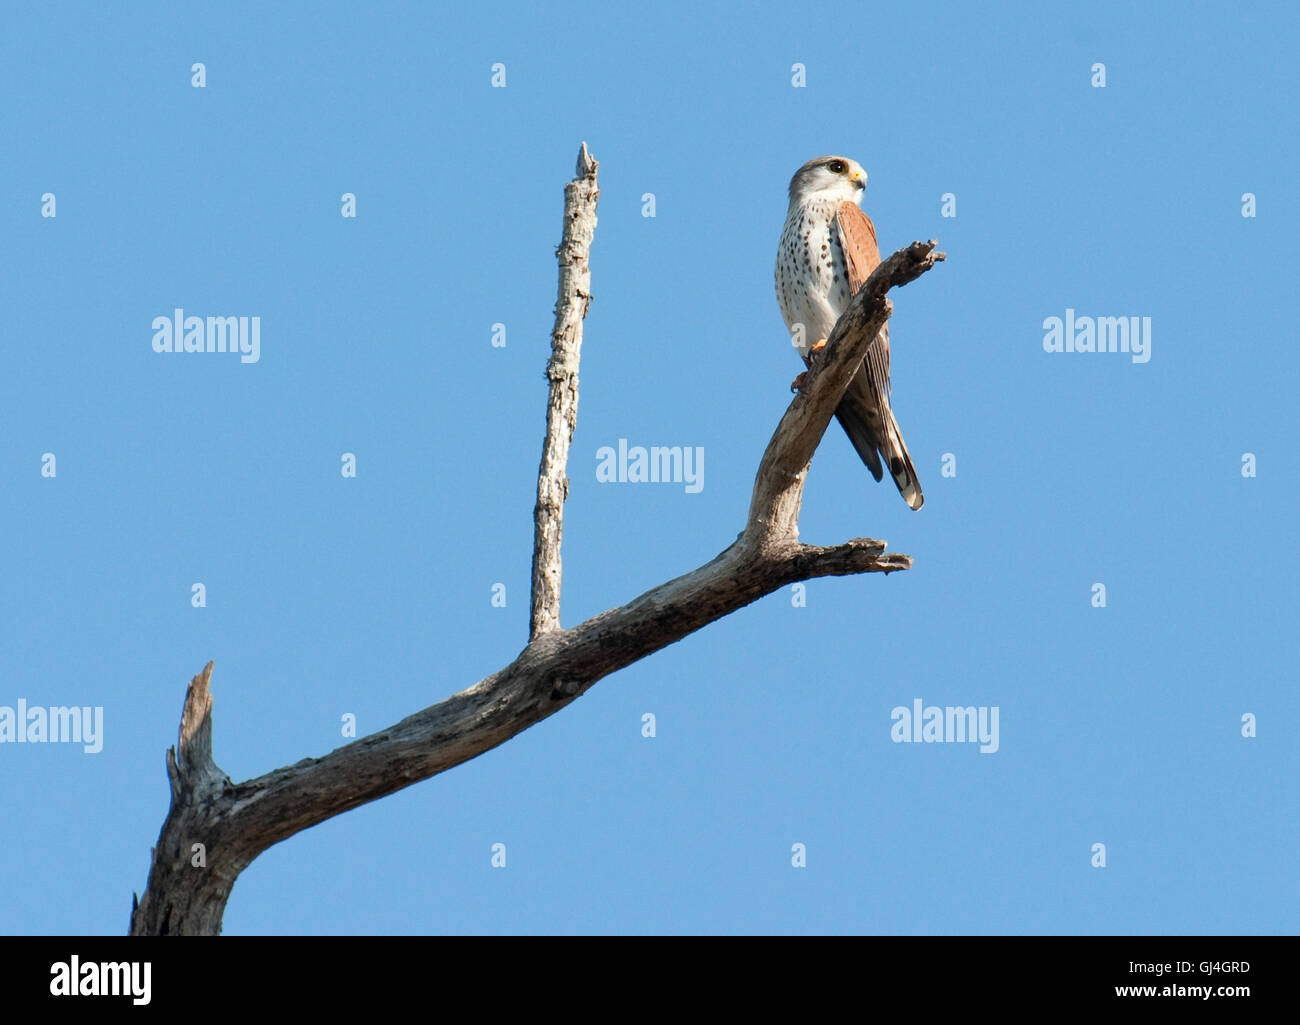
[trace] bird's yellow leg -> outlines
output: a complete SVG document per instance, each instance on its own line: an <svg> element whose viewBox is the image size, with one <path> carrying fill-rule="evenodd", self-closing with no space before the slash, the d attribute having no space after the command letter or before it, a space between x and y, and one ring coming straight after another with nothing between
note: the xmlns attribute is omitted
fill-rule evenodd
<svg viewBox="0 0 1300 1025"><path fill-rule="evenodd" d="M810 358L819 353L826 347L828 338L820 338L809 348L808 357ZM791 392L797 392L803 385L807 371L800 373L791 384Z"/></svg>

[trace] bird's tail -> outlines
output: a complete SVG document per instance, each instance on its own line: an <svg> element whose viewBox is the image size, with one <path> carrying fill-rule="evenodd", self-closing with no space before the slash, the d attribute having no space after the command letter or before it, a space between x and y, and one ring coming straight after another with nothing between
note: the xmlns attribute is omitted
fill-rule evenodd
<svg viewBox="0 0 1300 1025"><path fill-rule="evenodd" d="M884 409L885 419L881 450L884 461L902 497L913 510L918 510L922 507L924 500L918 477L892 410L886 405Z"/></svg>
<svg viewBox="0 0 1300 1025"><path fill-rule="evenodd" d="M864 418L855 404L850 401L842 401L836 410L835 415L859 456L867 467L876 481L882 480L883 470L877 450L876 437L877 432L873 430L868 420Z"/></svg>

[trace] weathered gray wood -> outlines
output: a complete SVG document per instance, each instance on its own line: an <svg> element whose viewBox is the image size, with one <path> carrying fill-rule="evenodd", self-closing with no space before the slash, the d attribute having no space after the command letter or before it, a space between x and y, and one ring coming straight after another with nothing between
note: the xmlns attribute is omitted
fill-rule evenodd
<svg viewBox="0 0 1300 1025"><path fill-rule="evenodd" d="M583 314L589 301L587 255L595 223L596 167L582 147L578 177L566 187L565 239L560 256L560 292L550 365L547 428L535 515L534 586L529 644L509 665L460 692L381 731L318 758L308 758L251 780L233 784L212 760L210 664L191 682L186 698L178 747L167 754L173 801L154 851L147 889L132 911L131 934L217 934L235 879L263 850L321 821L435 775L495 747L571 703L600 679L789 583L821 576L910 569L910 557L885 552L885 542L860 537L825 549L798 542L798 516L808 464L847 385L892 309L885 292L914 279L945 257L930 243L914 243L883 261L853 299L778 426L759 464L746 526L735 541L710 562L572 628L559 628L560 513L567 484L564 476L577 402L577 363ZM205 867L192 865L195 843L204 845Z"/></svg>
<svg viewBox="0 0 1300 1025"><path fill-rule="evenodd" d="M579 152L574 180L567 184L562 240L557 250L559 276L551 355L546 372L549 383L546 427L534 514L535 526L530 617L530 639L560 628L561 558L563 504L568 495L567 458L576 423L578 400L578 379L584 319L591 302L589 252L597 222L596 211L599 194L597 179L598 162L589 155L584 141Z"/></svg>

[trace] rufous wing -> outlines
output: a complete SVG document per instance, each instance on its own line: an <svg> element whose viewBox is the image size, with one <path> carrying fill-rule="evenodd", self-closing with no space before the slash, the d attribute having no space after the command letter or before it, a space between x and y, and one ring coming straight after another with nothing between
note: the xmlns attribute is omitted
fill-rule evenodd
<svg viewBox="0 0 1300 1025"><path fill-rule="evenodd" d="M854 295L881 261L875 229L869 217L854 202L843 202L837 212L837 224L846 262L850 293Z"/></svg>
<svg viewBox="0 0 1300 1025"><path fill-rule="evenodd" d="M881 261L874 223L855 203L846 201L840 204L836 216L836 223L845 260L851 296L858 291ZM882 329L876 343L869 348L865 364L871 383L887 398L891 394L889 332L887 323Z"/></svg>
<svg viewBox="0 0 1300 1025"><path fill-rule="evenodd" d="M868 350L861 370L849 387L836 414L857 451L877 480L881 480L880 459L871 449L877 449L901 494L912 509L919 509L924 501L915 469L890 406L890 364L889 331L887 323ZM845 261L850 294L856 294L881 261L874 224L854 202L843 202L837 211L836 224Z"/></svg>

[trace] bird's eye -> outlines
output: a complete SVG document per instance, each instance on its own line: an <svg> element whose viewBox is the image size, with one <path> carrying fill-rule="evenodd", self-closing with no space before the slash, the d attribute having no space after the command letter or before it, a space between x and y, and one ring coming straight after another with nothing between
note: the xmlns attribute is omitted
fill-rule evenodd
<svg viewBox="0 0 1300 1025"><path fill-rule="evenodd" d="M838 160L832 160L826 166L831 172L837 174L841 174L845 172L847 168L845 162Z"/></svg>

